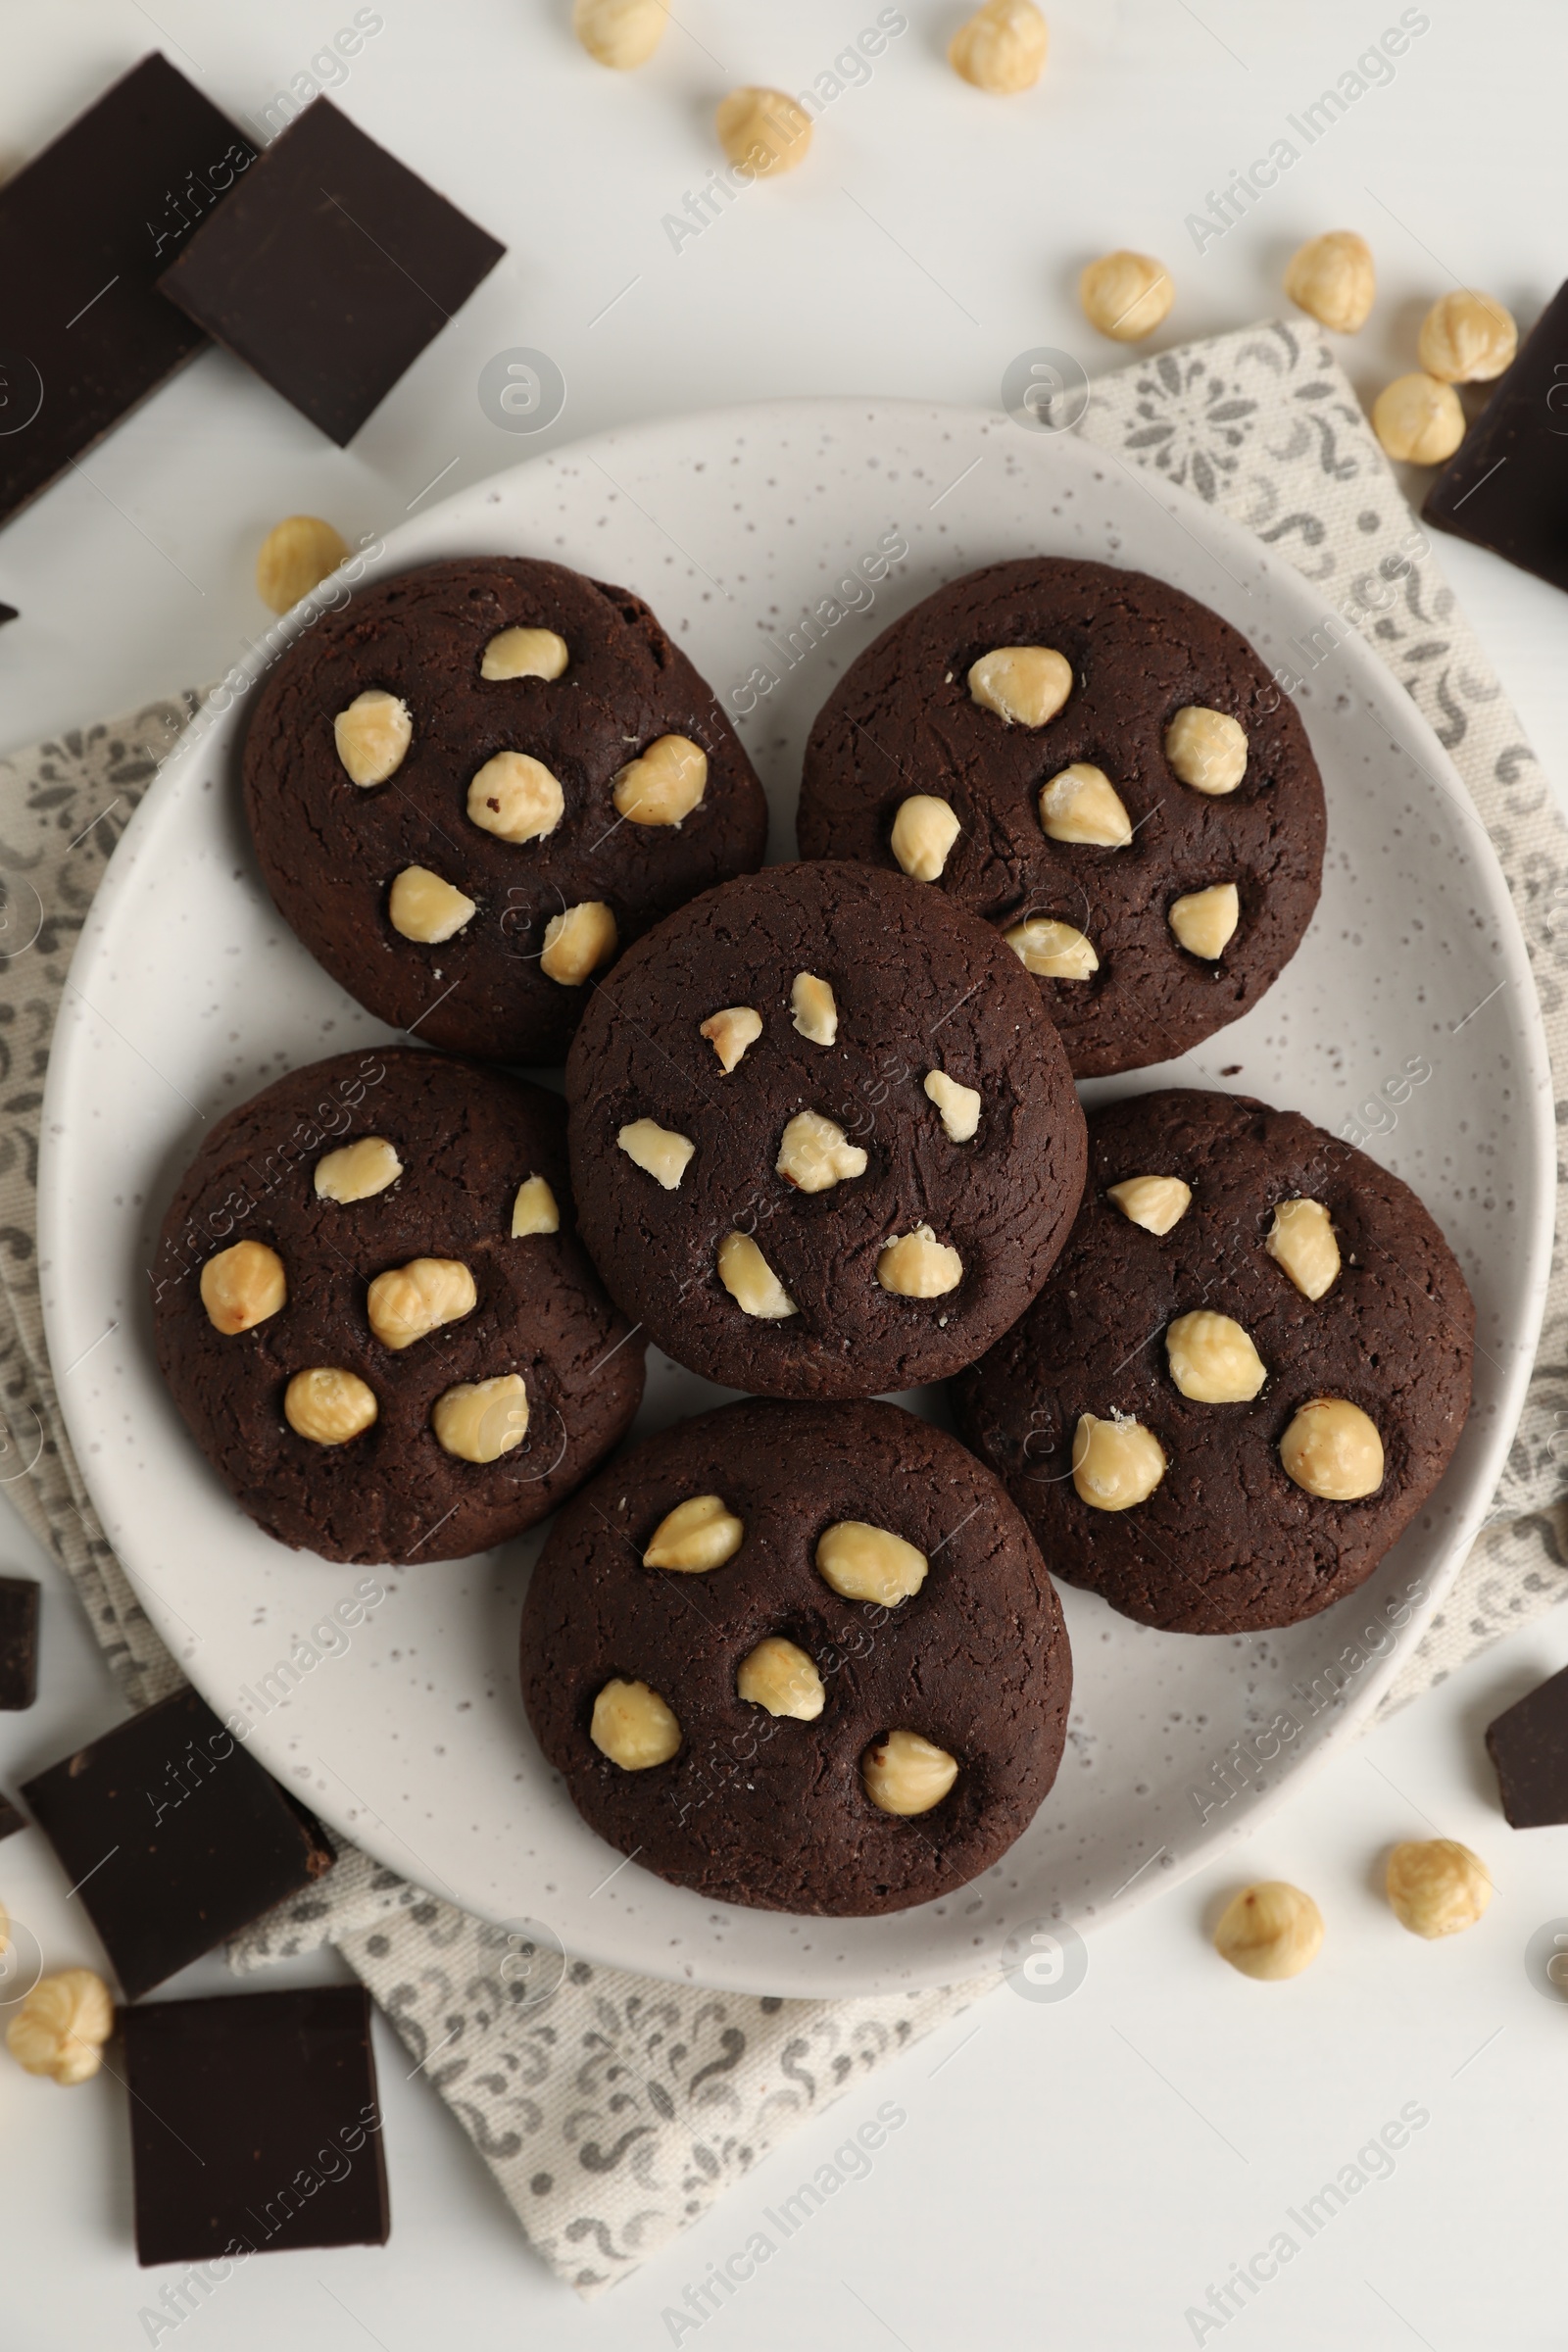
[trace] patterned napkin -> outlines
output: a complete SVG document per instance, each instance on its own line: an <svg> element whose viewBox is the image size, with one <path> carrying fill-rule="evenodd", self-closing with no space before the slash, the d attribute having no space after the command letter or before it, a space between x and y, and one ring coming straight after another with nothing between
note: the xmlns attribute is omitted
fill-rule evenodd
<svg viewBox="0 0 1568 2352"><path fill-rule="evenodd" d="M793 2129L998 1982L849 2001L754 1998L655 1982L571 1959L549 2000L499 1933L347 1848L325 1881L241 1936L229 1957L239 1972L332 1942L365 1982L492 2170L538 2253L585 2295L600 2293L687 2227ZM1251 528L1298 566L1334 613L1302 660L1331 659L1335 639L1358 628L1429 717L1469 788L1506 870L1533 960L1561 1099L1568 1090L1568 945L1550 923L1568 868L1568 827L1331 354L1300 326L1272 323L1140 362L1099 382L1079 432L1120 466L1164 476ZM202 698L190 692L0 760L0 1484L76 1585L121 1690L139 1708L180 1682L96 1521L62 1423L42 1331L36 1260L35 1182L43 1070L75 937L119 832ZM1566 1279L1554 1259L1542 1346L1525 1411L1488 1525L1384 1705L1395 1707L1565 1595Z"/></svg>

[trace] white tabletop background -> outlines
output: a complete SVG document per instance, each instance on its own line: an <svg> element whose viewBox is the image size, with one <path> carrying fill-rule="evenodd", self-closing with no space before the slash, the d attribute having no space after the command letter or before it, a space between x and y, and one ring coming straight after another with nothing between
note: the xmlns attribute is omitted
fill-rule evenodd
<svg viewBox="0 0 1568 2352"><path fill-rule="evenodd" d="M1401 16L1396 0L1048 0L1052 60L1036 92L1001 101L967 89L943 62L965 0L900 0L909 27L825 114L803 171L755 189L677 253L662 223L718 162L710 110L734 82L804 87L879 13L873 0L684 0L655 62L627 77L595 67L569 37L567 0L385 0L334 101L508 244L508 258L342 453L231 360L210 350L0 536L0 595L24 614L0 635L0 743L15 746L220 672L269 622L251 581L260 537L288 512L321 513L352 540L538 449L633 418L791 392L903 394L996 406L1006 362L1041 344L1075 353L1092 375L1120 356L1083 324L1073 288L1087 258L1128 244L1166 261L1178 297L1156 348L1269 315L1293 246L1321 228L1355 226L1375 247L1381 293L1371 324L1342 354L1364 395L1412 365L1419 317L1451 284L1481 285L1531 321L1568 268L1563 0L1426 0L1430 29L1248 217L1199 256L1184 220ZM1562 2183L1568 2160L1568 2012L1526 1975L1526 1945L1568 1908L1568 1828L1515 1835L1501 1820L1480 1735L1494 1713L1568 1659L1568 1614L1516 1637L1333 1764L1232 1858L1093 1942L1088 1980L1069 2001L1037 2006L1004 1989L787 2143L685 2240L591 2308L537 2264L461 2130L377 2021L394 2227L387 2249L276 2255L243 2267L177 2329L183 2352L421 2348L439 2340L560 2348L666 2345L685 2285L731 2253L883 2097L905 2105L907 2127L701 2330L708 2352L940 2352L978 2340L1152 2352L1200 2340L1244 2347L1561 2351ZM169 2276L134 2267L124 2092L108 2078L67 2092L0 2059L0 2339L10 2352L100 2352L172 2337L139 2316ZM259 140L268 108L356 12L347 0L2 0L0 159L14 169L154 45ZM1544 585L1446 538L1437 549L1554 781L1568 782L1568 604ZM0 1505L0 1563L46 1580L39 1702L0 1721L0 1787L51 1762L122 1711L71 1592ZM1317 1965L1284 1986L1246 1983L1213 1957L1204 1929L1243 1877L1289 1877L1317 1895L1329 1927ZM1378 1892L1388 1844L1442 1832L1480 1850L1498 1889L1479 1929L1432 1947L1402 1933ZM1239 2315L1202 2332L1188 2316L1297 2209L1412 2102L1430 2122ZM0 1845L0 1895L61 1966L102 1957L42 1840L30 1830ZM566 381L564 413L533 440L493 424L476 396L484 362L516 345L547 351ZM233 1983L212 1959L164 1989L219 1992Z"/></svg>

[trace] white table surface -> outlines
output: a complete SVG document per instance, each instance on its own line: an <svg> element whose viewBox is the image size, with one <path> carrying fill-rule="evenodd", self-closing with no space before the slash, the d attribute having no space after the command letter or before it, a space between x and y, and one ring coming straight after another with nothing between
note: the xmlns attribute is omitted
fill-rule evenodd
<svg viewBox="0 0 1568 2352"><path fill-rule="evenodd" d="M1568 34L1559 0L1430 0L1430 29L1243 221L1199 257L1183 220L1400 17L1394 0L1052 0L1053 63L1035 94L990 101L950 76L941 50L963 6L902 0L910 27L825 114L806 169L744 199L676 254L661 224L715 164L710 106L733 81L803 86L877 17L877 0L685 0L655 63L627 78L594 68L565 32L566 0L390 0L335 101L512 246L503 264L343 453L223 355L209 351L0 536L0 595L24 614L0 634L0 743L19 744L220 671L269 621L250 583L256 544L288 512L323 513L352 539L527 454L627 418L785 392L885 392L990 404L1015 352L1051 344L1096 372L1117 357L1078 316L1075 273L1094 253L1126 243L1165 259L1179 297L1156 347L1268 315L1293 245L1326 226L1359 227L1378 255L1380 305L1346 358L1365 393L1409 366L1424 306L1454 282L1479 283L1532 318L1568 266L1560 96ZM1324 1771L1247 1850L1096 1940L1084 1987L1056 2006L999 1993L778 2152L688 2237L597 2306L583 2307L537 2265L458 2126L377 2025L395 2230L387 2249L275 2256L245 2267L180 2328L182 2343L233 2352L423 2346L442 2337L558 2347L669 2343L665 2312L885 2096L905 2104L908 2127L702 2331L741 2352L937 2352L978 2339L1145 2351L1200 2340L1187 2311L1285 2228L1302 2249L1221 2332L1263 2347L1560 2347L1568 2021L1526 1978L1530 1936L1568 1909L1568 1829L1515 1835L1502 1823L1480 1734L1493 1713L1568 1660L1568 1615L1500 1646ZM132 2261L124 2093L108 2078L68 2093L0 2060L0 2343L23 2352L147 2343L156 2285ZM75 1L50 9L2 0L0 153L14 167L154 44L247 127L355 13L346 2ZM1554 591L1446 538L1441 558L1553 779L1568 779L1567 607ZM39 1702L0 1720L0 1787L98 1732L120 1709L72 1594L0 1504L0 1564L46 1580ZM1323 1956L1298 1982L1258 1987L1221 1966L1204 1937L1220 1899L1245 1877L1286 1876L1313 1890L1329 1922ZM1497 1896L1477 1931L1432 1947L1402 1934L1376 1889L1388 1843L1440 1831L1473 1843L1494 1870ZM91 1932L35 1832L0 1844L0 1895L61 1965L97 1958ZM567 381L565 412L536 440L497 428L475 395L484 361L514 345L548 351ZM1311 2243L1287 2218L1410 2102L1431 2121ZM210 1959L166 1989L218 1992L233 1982Z"/></svg>

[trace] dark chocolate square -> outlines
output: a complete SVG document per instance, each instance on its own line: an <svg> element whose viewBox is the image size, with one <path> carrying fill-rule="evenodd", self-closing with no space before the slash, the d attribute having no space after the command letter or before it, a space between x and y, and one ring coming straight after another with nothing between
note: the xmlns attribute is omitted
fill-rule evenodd
<svg viewBox="0 0 1568 2352"><path fill-rule="evenodd" d="M26 1819L21 1812L4 1794L0 1792L0 1840L7 1838L27 1826Z"/></svg>
<svg viewBox="0 0 1568 2352"><path fill-rule="evenodd" d="M1485 1733L1486 1744L1497 1773L1503 1815L1516 1828L1568 1824L1568 1669L1562 1670L1494 1720Z"/></svg>
<svg viewBox="0 0 1568 2352"><path fill-rule="evenodd" d="M36 1697L40 1589L36 1581L0 1576L0 1710L15 1711L31 1707Z"/></svg>
<svg viewBox="0 0 1568 2352"><path fill-rule="evenodd" d="M362 131L324 98L318 98L268 147L235 195L188 243L160 282L169 300L243 361L339 445L346 443L507 250Z"/></svg>
<svg viewBox="0 0 1568 2352"><path fill-rule="evenodd" d="M201 328L162 300L155 283L191 228L212 210L256 153L250 141L161 55L146 57L0 189L0 520L35 495L206 343Z"/></svg>
<svg viewBox="0 0 1568 2352"><path fill-rule="evenodd" d="M127 1997L133 2000L326 1872L335 1857L318 1822L244 1750L196 1692L186 1688L23 1785L23 1793L92 1919Z"/></svg>
<svg viewBox="0 0 1568 2352"><path fill-rule="evenodd" d="M1568 286L1565 282L1538 321L1452 460L1428 490L1423 516L1435 525L1482 546L1561 588L1568 588Z"/></svg>
<svg viewBox="0 0 1568 2352"><path fill-rule="evenodd" d="M368 1993L355 1985L147 2004L122 2013L130 2105L136 2247L141 2266L240 2258L253 2252L386 2242L390 2218Z"/></svg>

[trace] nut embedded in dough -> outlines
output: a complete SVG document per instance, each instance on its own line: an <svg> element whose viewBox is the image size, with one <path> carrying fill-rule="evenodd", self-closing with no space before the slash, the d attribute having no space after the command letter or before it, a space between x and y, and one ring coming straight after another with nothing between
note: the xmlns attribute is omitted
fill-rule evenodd
<svg viewBox="0 0 1568 2352"><path fill-rule="evenodd" d="M899 1728L868 1747L861 1759L861 1778L867 1796L879 1810L902 1818L928 1812L950 1792L958 1776L958 1763L952 1754L913 1731Z"/></svg>
<svg viewBox="0 0 1568 2352"><path fill-rule="evenodd" d="M450 1388L435 1401L431 1416L433 1432L442 1448L454 1457L481 1465L492 1463L523 1442L529 1423L529 1402L523 1376L511 1374Z"/></svg>
<svg viewBox="0 0 1568 2352"><path fill-rule="evenodd" d="M717 1254L717 1270L721 1283L744 1312L760 1320L782 1320L793 1316L799 1311L753 1239L733 1230L721 1240Z"/></svg>
<svg viewBox="0 0 1568 2352"><path fill-rule="evenodd" d="M1048 723L1066 703L1074 681L1071 665L1057 650L1043 647L1019 646L994 649L976 660L966 672L970 699L1002 718L1004 723L1036 728Z"/></svg>
<svg viewBox="0 0 1568 2352"><path fill-rule="evenodd" d="M357 787L369 788L387 781L402 763L412 741L412 715L403 701L383 689L367 689L334 718L334 739L339 761Z"/></svg>
<svg viewBox="0 0 1568 2352"><path fill-rule="evenodd" d="M887 1528L850 1519L829 1525L818 1540L814 1553L816 1569L830 1588L844 1597L893 1607L919 1591L929 1569L927 1555Z"/></svg>
<svg viewBox="0 0 1568 2352"><path fill-rule="evenodd" d="M287 1282L281 1257L270 1246L248 1239L234 1245L206 1261L202 1269L199 1286L202 1302L214 1327L226 1336L236 1336L279 1312L287 1300Z"/></svg>
<svg viewBox="0 0 1568 2352"><path fill-rule="evenodd" d="M642 1557L645 1566L688 1573L705 1573L726 1563L739 1550L745 1536L744 1524L718 1494L694 1495L671 1509L659 1524Z"/></svg>

